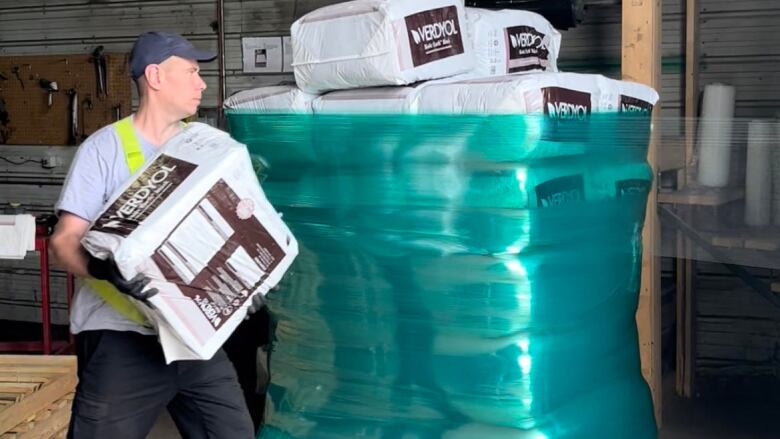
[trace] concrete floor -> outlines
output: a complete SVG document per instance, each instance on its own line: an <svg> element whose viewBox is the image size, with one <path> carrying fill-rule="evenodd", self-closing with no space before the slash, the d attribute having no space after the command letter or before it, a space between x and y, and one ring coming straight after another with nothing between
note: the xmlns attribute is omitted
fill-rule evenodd
<svg viewBox="0 0 780 439"><path fill-rule="evenodd" d="M674 392L674 376L665 379L664 414L664 425L659 434L659 439L780 439L780 405L741 400L706 400L702 399L686 400L677 397ZM159 419L149 439L181 439L166 411Z"/></svg>

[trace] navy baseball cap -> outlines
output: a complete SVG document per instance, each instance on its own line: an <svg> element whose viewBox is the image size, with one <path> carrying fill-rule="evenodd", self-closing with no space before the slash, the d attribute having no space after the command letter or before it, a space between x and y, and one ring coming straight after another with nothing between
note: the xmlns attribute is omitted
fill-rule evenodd
<svg viewBox="0 0 780 439"><path fill-rule="evenodd" d="M134 45L130 55L130 68L132 77L134 80L144 75L145 69L148 65L161 63L171 56L176 56L201 62L207 62L215 59L216 55L210 52L196 49L192 44L180 35L175 33L163 32L148 32L140 35Z"/></svg>

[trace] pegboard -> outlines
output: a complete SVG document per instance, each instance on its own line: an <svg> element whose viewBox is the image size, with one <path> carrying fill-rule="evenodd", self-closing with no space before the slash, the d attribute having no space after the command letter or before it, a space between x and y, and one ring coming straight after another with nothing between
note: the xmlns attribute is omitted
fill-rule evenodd
<svg viewBox="0 0 780 439"><path fill-rule="evenodd" d="M98 95L95 65L90 54L33 56L10 56L0 57L0 144L34 144L61 145L78 144L91 133L115 120L117 115L124 117L131 113L131 81L128 71L128 55L121 53L105 53L107 95ZM71 99L70 90L75 90L78 100L78 126L76 140L71 140ZM40 84L41 79L57 82L58 91L52 94L52 105L48 107L48 94ZM18 79L14 72L14 67L18 67Z"/></svg>

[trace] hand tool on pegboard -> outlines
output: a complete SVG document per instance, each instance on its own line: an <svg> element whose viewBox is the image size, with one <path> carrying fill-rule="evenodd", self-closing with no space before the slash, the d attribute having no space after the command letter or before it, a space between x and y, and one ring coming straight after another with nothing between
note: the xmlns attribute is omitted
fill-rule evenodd
<svg viewBox="0 0 780 439"><path fill-rule="evenodd" d="M11 131L9 127L8 127L10 120L9 114L6 109L6 103L4 99L0 96L0 144L6 144L10 135Z"/></svg>
<svg viewBox="0 0 780 439"><path fill-rule="evenodd" d="M95 69L97 89L97 94L98 98L102 98L108 96L107 81L107 65L105 56L103 54L103 46L101 45L95 48L92 54L92 61L95 65Z"/></svg>
<svg viewBox="0 0 780 439"><path fill-rule="evenodd" d="M19 66L13 66L12 69L12 73L16 78L19 82L23 91L25 88L24 83L19 74Z"/></svg>
<svg viewBox="0 0 780 439"><path fill-rule="evenodd" d="M85 115L87 111L93 111L93 104L92 99L90 94L87 94L85 98L81 101L80 122L80 130L81 128L80 141L85 140L88 136L85 131Z"/></svg>
<svg viewBox="0 0 780 439"><path fill-rule="evenodd" d="M51 81L42 78L39 80L39 84L42 89L47 92L48 96L47 103L50 108L53 102L53 94L59 91L58 85L56 81Z"/></svg>
<svg viewBox="0 0 780 439"><path fill-rule="evenodd" d="M69 145L76 145L79 143L78 128L78 116L79 112L78 103L78 94L75 89L71 89L67 92L70 99L70 122Z"/></svg>

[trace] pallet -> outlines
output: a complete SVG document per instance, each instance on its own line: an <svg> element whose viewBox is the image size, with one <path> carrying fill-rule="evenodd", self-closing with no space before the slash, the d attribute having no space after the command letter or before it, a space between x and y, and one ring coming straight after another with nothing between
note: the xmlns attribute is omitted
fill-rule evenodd
<svg viewBox="0 0 780 439"><path fill-rule="evenodd" d="M65 439L70 419L72 402L77 381L76 370L76 359L72 356L50 356L0 355L0 439Z"/></svg>

